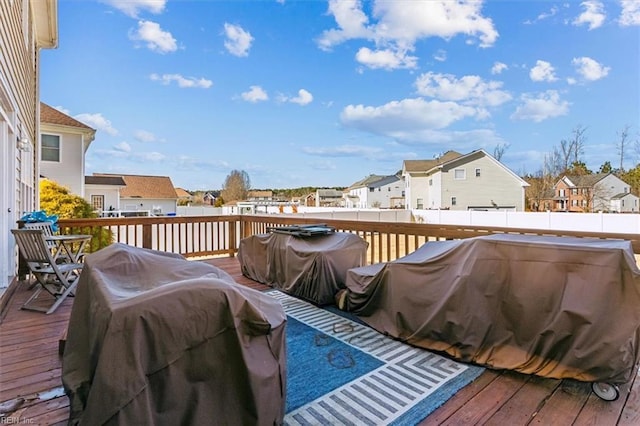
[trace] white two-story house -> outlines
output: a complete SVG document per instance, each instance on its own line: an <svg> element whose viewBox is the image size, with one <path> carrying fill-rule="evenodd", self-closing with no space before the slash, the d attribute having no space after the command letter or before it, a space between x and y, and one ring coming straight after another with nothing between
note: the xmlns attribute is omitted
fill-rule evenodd
<svg viewBox="0 0 640 426"><path fill-rule="evenodd" d="M402 208L404 205L404 183L402 177L398 175L381 176L377 175L371 175L366 178L351 185L347 190L345 197L347 208Z"/></svg>
<svg viewBox="0 0 640 426"><path fill-rule="evenodd" d="M410 209L490 210L502 210L525 211L525 189L529 184L493 157L483 150L477 150L465 155L452 151L432 160L404 160L402 174L405 180L405 208Z"/></svg>
<svg viewBox="0 0 640 426"><path fill-rule="evenodd" d="M40 175L61 185L68 188L71 192L82 197L85 197L85 154L95 137L96 130L60 111L42 102L40 102L40 137L41 141L40 150Z"/></svg>

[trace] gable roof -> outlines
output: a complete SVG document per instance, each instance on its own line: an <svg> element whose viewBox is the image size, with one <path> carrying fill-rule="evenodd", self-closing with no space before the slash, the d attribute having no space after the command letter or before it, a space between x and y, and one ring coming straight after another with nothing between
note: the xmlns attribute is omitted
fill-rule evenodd
<svg viewBox="0 0 640 426"><path fill-rule="evenodd" d="M389 175L385 176L375 175L370 175L362 180L355 183L348 188L348 190L351 190L359 188L377 188L403 179L397 175Z"/></svg>
<svg viewBox="0 0 640 426"><path fill-rule="evenodd" d="M627 193L621 193L617 194L610 198L613 200L614 199L622 199L628 197L633 198L640 199L640 197L637 196L629 192L625 192Z"/></svg>
<svg viewBox="0 0 640 426"><path fill-rule="evenodd" d="M268 198L273 197L273 191L269 190L252 190L248 191L247 196L249 198Z"/></svg>
<svg viewBox="0 0 640 426"><path fill-rule="evenodd" d="M492 156L482 149L479 149L463 155L453 151L449 151L439 158L434 160L405 160L405 171L409 173L421 173L425 174L432 171L435 169L446 171L459 164L470 160L474 158L483 156L487 158L504 170L520 183L522 187L530 186L530 184ZM426 163L418 165L421 167L427 167L432 166L429 168L415 168L417 164L409 164L414 169L406 169L407 162L411 162L413 161L422 161Z"/></svg>
<svg viewBox="0 0 640 426"><path fill-rule="evenodd" d="M189 198L193 196L189 193L189 192L182 188L178 188L180 187L176 188L175 187L176 194L178 197L179 198Z"/></svg>
<svg viewBox="0 0 640 426"><path fill-rule="evenodd" d="M596 173L598 174L580 175L564 175L562 179L570 186L581 187L592 187L611 173Z"/></svg>
<svg viewBox="0 0 640 426"><path fill-rule="evenodd" d="M408 173L415 173L426 172L430 170L439 165L446 163L455 159L463 155L459 153L454 151L448 151L439 157L431 160L404 160L403 165L403 170Z"/></svg>
<svg viewBox="0 0 640 426"><path fill-rule="evenodd" d="M372 174L365 178L352 184L348 189L354 189L362 187L366 187L384 178L386 176L384 176Z"/></svg>
<svg viewBox="0 0 640 426"><path fill-rule="evenodd" d="M126 185L120 192L121 198L136 198L159 199L177 199L178 196L170 178L166 176L125 175L100 173L94 173L94 176L120 176L124 181Z"/></svg>
<svg viewBox="0 0 640 426"><path fill-rule="evenodd" d="M72 127L85 130L89 130L95 132L95 130L89 126L79 121L44 103L45 102L40 102L40 122L43 123Z"/></svg>

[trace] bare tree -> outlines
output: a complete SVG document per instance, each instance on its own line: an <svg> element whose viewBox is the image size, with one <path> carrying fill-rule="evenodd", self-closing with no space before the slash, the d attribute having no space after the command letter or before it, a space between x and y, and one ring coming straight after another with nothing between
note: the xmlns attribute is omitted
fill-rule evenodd
<svg viewBox="0 0 640 426"><path fill-rule="evenodd" d="M493 152L493 156L496 160L501 161L502 156L503 156L505 151L511 146L507 143L504 144L499 144L495 147Z"/></svg>
<svg viewBox="0 0 640 426"><path fill-rule="evenodd" d="M619 167L619 173L624 173L624 161L625 151L627 147L627 141L629 133L630 125L626 125L621 131L617 132L618 140L616 143L616 147L618 155L620 160Z"/></svg>
<svg viewBox="0 0 640 426"><path fill-rule="evenodd" d="M568 168L568 164L564 164L564 160L561 155L557 148L553 148L555 149L550 153L544 155L543 164L542 177L550 177L553 179L557 178L561 174L565 172Z"/></svg>
<svg viewBox="0 0 640 426"><path fill-rule="evenodd" d="M562 173L566 172L572 164L579 163L584 152L584 145L586 140L586 136L585 134L587 129L581 125L577 125L572 132L572 138L568 140L561 140L559 148L554 148L554 154L561 159Z"/></svg>
<svg viewBox="0 0 640 426"><path fill-rule="evenodd" d="M232 170L225 180L221 194L221 195L225 202L237 201L246 199L250 186L250 179L248 174L244 171Z"/></svg>

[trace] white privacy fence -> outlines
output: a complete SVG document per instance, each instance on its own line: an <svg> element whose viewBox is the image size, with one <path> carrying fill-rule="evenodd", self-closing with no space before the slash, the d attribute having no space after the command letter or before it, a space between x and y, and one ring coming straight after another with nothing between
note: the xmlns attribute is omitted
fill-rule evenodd
<svg viewBox="0 0 640 426"><path fill-rule="evenodd" d="M416 221L422 223L456 225L487 226L513 228L545 229L554 230L618 233L640 233L640 214L600 213L539 212L487 211L460 211L438 210L412 210L413 215Z"/></svg>
<svg viewBox="0 0 640 426"><path fill-rule="evenodd" d="M282 215L292 217L325 219L370 221L385 222L412 222L432 224L482 226L576 231L591 232L624 233L640 233L640 214L602 213L535 212L497 211L416 210L386 209L353 209L297 206L297 212L293 212L291 206L287 206L281 214L277 206L268 206L267 214ZM201 216L225 214L221 208L205 207L178 207L178 216Z"/></svg>

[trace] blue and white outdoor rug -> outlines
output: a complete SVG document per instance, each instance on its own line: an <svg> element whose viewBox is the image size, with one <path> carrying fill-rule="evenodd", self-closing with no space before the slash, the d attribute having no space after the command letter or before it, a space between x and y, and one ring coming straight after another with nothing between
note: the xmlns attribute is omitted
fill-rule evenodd
<svg viewBox="0 0 640 426"><path fill-rule="evenodd" d="M444 403L453 395L480 375L484 368L462 364L422 349L416 348L385 336L367 326L283 293L277 290L266 292L280 301L288 317L287 330L287 413L284 420L286 425L415 425Z"/></svg>

